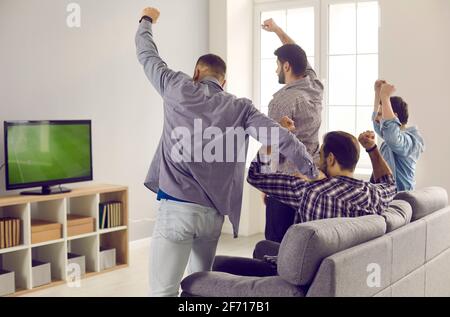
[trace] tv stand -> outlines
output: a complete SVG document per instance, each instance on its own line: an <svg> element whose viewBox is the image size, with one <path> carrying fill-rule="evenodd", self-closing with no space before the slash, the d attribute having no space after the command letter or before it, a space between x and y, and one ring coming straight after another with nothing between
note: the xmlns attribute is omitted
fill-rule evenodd
<svg viewBox="0 0 450 317"><path fill-rule="evenodd" d="M95 184L84 187L73 188L71 192L57 195L39 196L28 196L16 195L0 197L0 218L13 218L20 219L19 244L12 247L0 249L0 271L15 272L15 292L9 296L21 296L36 291L69 283L68 288L76 286L74 282L79 276L82 288L89 284L84 284L84 279L128 267L129 263L129 227L128 188L124 186ZM102 229L100 225L100 204L110 202L122 202L122 212L119 220L120 226ZM33 235L37 233L32 223L39 220L62 225L60 238L55 240L33 243ZM95 219L92 232L73 235L69 235L69 221L71 216L80 217L89 217ZM50 264L52 283L42 286L33 286L34 274L38 277L41 273L33 269L33 260ZM72 253L85 257L85 275L78 276L68 253ZM104 260L111 261L110 254L103 251L115 249L115 266L107 269L103 267ZM4 280L0 274L0 290L3 290Z"/></svg>
<svg viewBox="0 0 450 317"><path fill-rule="evenodd" d="M29 191L22 192L20 193L21 195L30 196L43 196L60 194L65 193L70 193L71 191L70 189L58 186L59 187L44 186L43 185L41 190Z"/></svg>

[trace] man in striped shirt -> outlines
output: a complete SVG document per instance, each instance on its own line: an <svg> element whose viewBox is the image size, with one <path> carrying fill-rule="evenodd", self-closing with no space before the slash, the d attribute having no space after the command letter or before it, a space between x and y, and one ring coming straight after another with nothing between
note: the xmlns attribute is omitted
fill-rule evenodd
<svg viewBox="0 0 450 317"><path fill-rule="evenodd" d="M375 142L375 133L369 131L360 135L359 141L369 154L372 162L375 184L355 179L354 172L360 156L360 148L357 139L352 135L342 132L331 132L326 135L320 151L320 169L323 173L317 180L310 180L301 175L291 176L278 173L267 173L270 169L269 151L265 153L264 148L260 151L256 160L252 163L247 180L251 185L297 210L296 223L304 222L328 218L345 217L356 217L375 214L382 215L397 193L394 177L388 165L380 153Z"/></svg>

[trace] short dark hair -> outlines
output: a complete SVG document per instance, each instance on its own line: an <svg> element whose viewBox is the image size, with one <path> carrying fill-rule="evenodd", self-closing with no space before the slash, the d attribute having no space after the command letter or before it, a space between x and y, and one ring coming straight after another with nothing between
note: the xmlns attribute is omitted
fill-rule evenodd
<svg viewBox="0 0 450 317"><path fill-rule="evenodd" d="M337 132L331 132L325 135L324 140L323 146L323 150L324 158L326 159L330 153L333 153L335 157L342 169L354 172L360 157L360 147L357 139L352 135L348 133L339 131Z"/></svg>
<svg viewBox="0 0 450 317"><path fill-rule="evenodd" d="M211 72L224 78L226 77L227 68L226 64L222 58L216 55L212 54L208 54L200 57L197 62L197 65L203 65L208 67Z"/></svg>
<svg viewBox="0 0 450 317"><path fill-rule="evenodd" d="M394 113L396 113L400 122L404 125L408 124L409 116L409 108L407 103L400 97L391 97L391 102Z"/></svg>
<svg viewBox="0 0 450 317"><path fill-rule="evenodd" d="M278 57L278 60L282 63L288 62L292 68L295 75L300 76L304 75L306 71L308 63L307 57L305 51L299 46L295 44L286 44L276 50L274 54Z"/></svg>

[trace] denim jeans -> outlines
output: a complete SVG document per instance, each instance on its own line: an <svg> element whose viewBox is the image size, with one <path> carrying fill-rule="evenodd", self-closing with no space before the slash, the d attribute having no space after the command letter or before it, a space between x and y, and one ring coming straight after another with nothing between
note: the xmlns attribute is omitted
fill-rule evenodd
<svg viewBox="0 0 450 317"><path fill-rule="evenodd" d="M151 242L150 259L150 294L154 297L174 297L178 296L181 281L187 265L189 274L211 270L214 259L224 220L224 216L218 213L215 209L194 204L162 200L159 209Z"/></svg>

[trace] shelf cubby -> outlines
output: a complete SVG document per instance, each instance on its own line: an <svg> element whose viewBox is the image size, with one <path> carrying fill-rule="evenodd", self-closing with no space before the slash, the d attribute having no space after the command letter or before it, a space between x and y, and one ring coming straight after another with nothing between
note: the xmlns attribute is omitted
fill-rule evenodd
<svg viewBox="0 0 450 317"><path fill-rule="evenodd" d="M128 239L127 230L120 230L116 231L100 234L100 248L105 249L116 249L116 265L119 266L128 263Z"/></svg>
<svg viewBox="0 0 450 317"><path fill-rule="evenodd" d="M87 274L95 272L99 272L99 264L98 253L99 245L98 236L96 235L88 237L85 238L75 239L68 242L68 248L67 252L76 254L85 257L85 265Z"/></svg>
<svg viewBox="0 0 450 317"><path fill-rule="evenodd" d="M40 262L47 263L51 263L51 281L56 282L65 280L66 264L66 256L67 252L66 246L64 242L58 242L60 243L55 243L37 247L33 247L31 252L32 260L36 260Z"/></svg>
<svg viewBox="0 0 450 317"><path fill-rule="evenodd" d="M122 204L121 217L121 226L127 227L128 225L128 192L126 191L120 190L122 191L117 191L100 194L99 201L99 203L116 202L121 202ZM98 222L97 228L99 228L100 218ZM98 209L97 214L98 215L99 214L99 210ZM105 229L98 229L101 230L107 230Z"/></svg>
<svg viewBox="0 0 450 317"><path fill-rule="evenodd" d="M5 252L9 252L8 249L13 250L21 249L20 248L29 244L30 242L30 219L29 204L17 204L19 205L6 206L0 207L0 218L16 218L20 219L20 234L19 239L20 241L18 245L13 247L0 249L0 254Z"/></svg>
<svg viewBox="0 0 450 317"><path fill-rule="evenodd" d="M57 242L61 239L63 239L67 236L66 231L66 203L65 199L56 199L54 200L43 201L32 203L30 205L31 209L31 227L33 227L33 221L45 221L51 223L56 223L61 225L62 231L59 237L52 240L43 242L44 245L48 243ZM31 234L32 246L41 246L43 243L33 243L33 234Z"/></svg>
<svg viewBox="0 0 450 317"><path fill-rule="evenodd" d="M95 194L91 195L69 198L67 201L67 214L72 215L86 217L91 217L95 219L94 227L97 228L98 226L98 215L99 195Z"/></svg>
<svg viewBox="0 0 450 317"><path fill-rule="evenodd" d="M16 292L22 291L31 288L31 268L29 264L31 263L31 258L30 251L28 248L22 250L6 253L0 255L0 268L7 271L14 272L15 276L15 284Z"/></svg>

